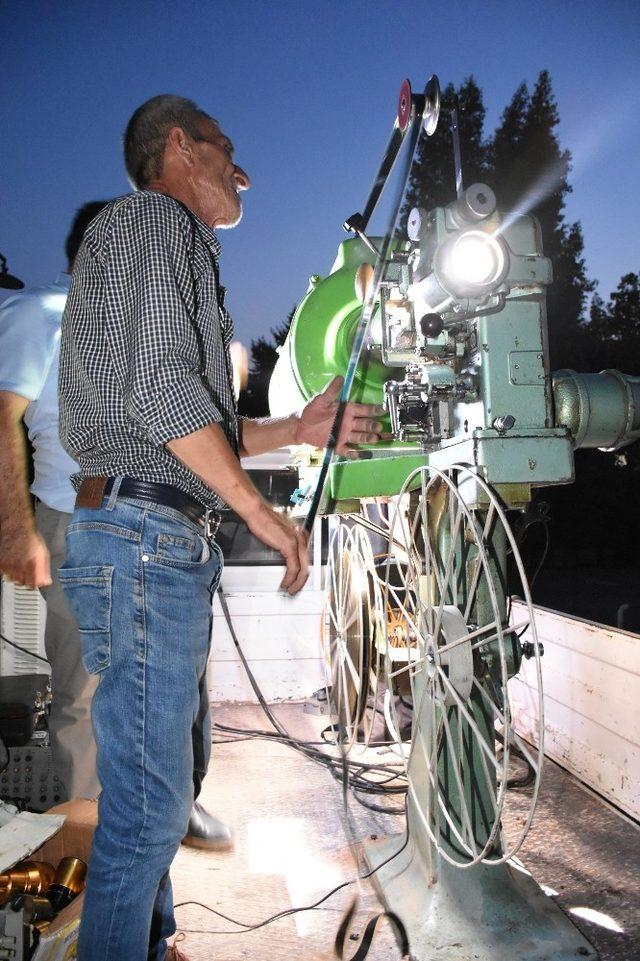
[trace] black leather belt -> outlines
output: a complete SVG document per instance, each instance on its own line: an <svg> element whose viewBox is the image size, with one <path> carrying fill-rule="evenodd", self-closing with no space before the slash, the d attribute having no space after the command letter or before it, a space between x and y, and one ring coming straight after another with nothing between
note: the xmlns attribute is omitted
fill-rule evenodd
<svg viewBox="0 0 640 961"><path fill-rule="evenodd" d="M118 489L117 497L131 498L173 508L204 529L204 536L211 539L215 536L221 521L220 515L212 509L206 508L188 494L169 484L144 481L123 476ZM103 498L111 493L116 477L86 478L78 491L77 506L100 506Z"/></svg>

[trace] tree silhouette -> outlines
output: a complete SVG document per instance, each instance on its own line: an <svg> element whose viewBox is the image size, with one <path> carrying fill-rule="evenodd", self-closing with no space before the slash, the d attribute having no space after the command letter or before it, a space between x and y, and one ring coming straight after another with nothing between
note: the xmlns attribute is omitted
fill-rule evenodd
<svg viewBox="0 0 640 961"><path fill-rule="evenodd" d="M406 234L406 220L411 209L417 205L428 209L446 204L455 198L455 177L451 136L450 113L455 106L458 110L458 123L460 132L463 178L466 186L485 179L487 170L487 153L483 138L485 110L481 91L472 76L464 81L457 90L451 83L443 91L441 97L441 120L432 138L422 132L417 148L414 172L410 180L401 214L399 232L402 236Z"/></svg>
<svg viewBox="0 0 640 961"><path fill-rule="evenodd" d="M551 367L575 366L581 338L581 325L588 296L595 286L587 277L583 251L584 245L580 223L567 224L564 217L565 197L571 190L567 178L571 168L570 152L561 149L555 133L559 117L548 71L542 70L530 96L525 84L521 84L503 115L502 122L488 146L490 174L489 181L496 193L500 207L509 211L536 215L541 225L544 253L553 261L554 281L547 292L547 306Z"/></svg>
<svg viewBox="0 0 640 961"><path fill-rule="evenodd" d="M583 330L589 345L589 354L593 359L595 369L614 367L633 372L640 372L640 274L631 272L624 275L607 303L596 293L592 300L589 319Z"/></svg>

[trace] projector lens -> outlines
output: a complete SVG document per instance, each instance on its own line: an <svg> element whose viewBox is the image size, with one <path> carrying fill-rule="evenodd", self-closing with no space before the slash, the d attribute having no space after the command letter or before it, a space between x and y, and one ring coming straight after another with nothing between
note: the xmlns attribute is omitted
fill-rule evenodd
<svg viewBox="0 0 640 961"><path fill-rule="evenodd" d="M451 270L454 274L470 283L479 284L486 284L495 272L495 255L488 242L476 236L463 236L456 244L452 252Z"/></svg>
<svg viewBox="0 0 640 961"><path fill-rule="evenodd" d="M471 294L473 290L483 291L500 281L505 267L505 255L499 242L491 235L479 230L469 230L462 233L442 251L443 256L440 262L443 275L447 278L452 287Z"/></svg>

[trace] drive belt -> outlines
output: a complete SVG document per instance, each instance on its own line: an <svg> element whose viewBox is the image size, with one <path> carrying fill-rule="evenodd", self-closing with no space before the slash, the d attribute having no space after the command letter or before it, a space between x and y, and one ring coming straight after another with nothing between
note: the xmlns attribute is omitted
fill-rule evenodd
<svg viewBox="0 0 640 961"><path fill-rule="evenodd" d="M395 929L398 936L402 959L410 958L410 946L406 930L402 921L394 912L388 911L381 912L371 918L366 925L359 947L349 959L345 953L345 943L349 927L356 911L358 902L356 897L342 919L334 944L334 950L337 957L343 961L364 961L368 954L379 922L385 919L389 921Z"/></svg>
<svg viewBox="0 0 640 961"><path fill-rule="evenodd" d="M356 329L350 356L332 427L328 439L318 480L304 526L308 534L312 530L320 504L329 470L334 456L346 406L349 400L356 371L375 308L375 303L387 264L393 241L399 211L412 168L418 139L423 126L429 136L436 130L439 107L439 82L433 75L428 82L423 95L413 95L407 80L402 85L397 115L391 137L365 209L365 215L355 214L344 223L345 229L355 231L371 246L364 233L370 217L376 207L404 141L408 141L403 163L391 209L390 221L382 243L377 253L372 282L366 292L360 318Z"/></svg>

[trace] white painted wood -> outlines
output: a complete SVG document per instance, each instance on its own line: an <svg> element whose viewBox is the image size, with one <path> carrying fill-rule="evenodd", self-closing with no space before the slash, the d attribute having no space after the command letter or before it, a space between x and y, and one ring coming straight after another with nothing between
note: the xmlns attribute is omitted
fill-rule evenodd
<svg viewBox="0 0 640 961"><path fill-rule="evenodd" d="M246 593L263 592L280 593L280 585L285 575L285 566L234 566L227 564L224 569L221 581L222 589L228 592L239 592ZM309 579L297 596L298 598L305 597L310 594L321 592L324 578L324 568L313 565ZM284 600L289 600L288 596L283 595Z"/></svg>
<svg viewBox="0 0 640 961"><path fill-rule="evenodd" d="M538 607L535 612L539 640L545 646L542 660L545 721L545 753L633 817L640 820L640 636ZM533 663L525 661L519 676L509 683L516 729L526 737L535 726L537 713L533 696ZM521 604L514 602L513 621L521 620L527 613Z"/></svg>
<svg viewBox="0 0 640 961"><path fill-rule="evenodd" d="M323 609L324 601L324 591L302 591L294 597L278 591L271 591L268 586L255 589L229 589L226 585L223 575L223 588L229 609L233 616L246 616L259 614L263 616L274 616L285 619L290 616L298 616L302 614L311 614L320 615ZM214 614L222 612L217 595L214 602Z"/></svg>
<svg viewBox="0 0 640 961"><path fill-rule="evenodd" d="M269 702L288 700L304 700L325 685L321 659L298 659L294 661L284 660L250 660L250 668L265 699ZM241 661L221 661L214 658L209 666L209 688L212 704L219 702L258 702Z"/></svg>
<svg viewBox="0 0 640 961"><path fill-rule="evenodd" d="M321 653L320 629L324 602L324 592L307 589L293 598L272 589L273 584L265 583L263 578L262 590L225 590L225 596L237 639L264 696L271 701L308 698L325 683ZM219 597L215 597L213 608L212 645L209 679L211 701L257 701L256 696L248 680L221 608Z"/></svg>
<svg viewBox="0 0 640 961"><path fill-rule="evenodd" d="M251 660L301 660L320 657L319 615L303 615L289 616L286 620L280 617L253 615L231 617L235 632L245 654ZM224 619L215 617L213 641L216 660L238 660L238 654L230 632Z"/></svg>

